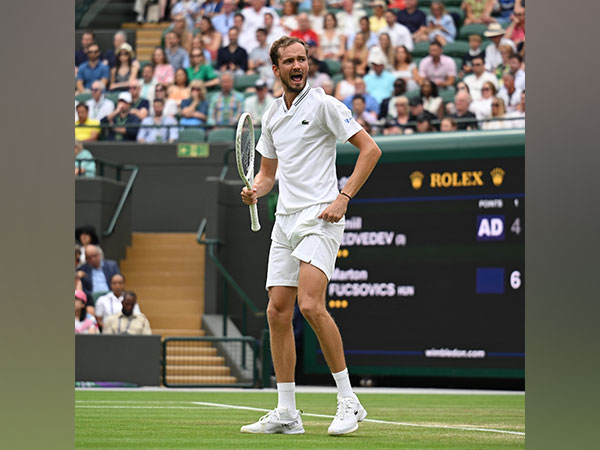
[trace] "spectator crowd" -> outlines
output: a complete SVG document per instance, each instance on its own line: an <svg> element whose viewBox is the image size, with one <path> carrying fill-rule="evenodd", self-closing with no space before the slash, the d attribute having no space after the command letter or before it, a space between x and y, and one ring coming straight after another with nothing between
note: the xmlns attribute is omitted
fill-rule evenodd
<svg viewBox="0 0 600 450"><path fill-rule="evenodd" d="M308 82L345 103L368 132L388 135L460 130L522 128L525 123L525 0L486 0L438 1L398 0L387 1L315 0L251 0L246 2L230 0L160 0L153 17L147 16L149 1L137 0L135 4L138 22L162 20L170 22L163 35L162 44L154 49L150 61L137 61L135 51L122 30L114 34L113 49L100 49L91 30L82 33L81 48L75 53L75 134L80 146L94 140L137 141L141 143L174 142L185 127L196 126L210 128L235 125L242 111L249 111L258 126L265 110L282 92L282 85L273 75L269 54L270 45L284 34L302 38L309 47Z"/></svg>

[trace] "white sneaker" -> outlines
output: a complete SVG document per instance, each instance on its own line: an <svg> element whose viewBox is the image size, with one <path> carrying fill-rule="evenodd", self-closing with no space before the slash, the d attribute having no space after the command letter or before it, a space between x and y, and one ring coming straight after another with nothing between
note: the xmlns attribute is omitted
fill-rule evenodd
<svg viewBox="0 0 600 450"><path fill-rule="evenodd" d="M276 408L260 418L258 422L248 425L242 426L240 430L243 433L273 434L277 433L284 434L304 434L305 431L303 425L300 415L300 411L296 410L294 415L286 409L280 409Z"/></svg>
<svg viewBox="0 0 600 450"><path fill-rule="evenodd" d="M364 420L367 416L367 412L356 397L338 397L337 409L336 414L328 430L329 435L341 435L350 433L356 431L358 428L358 423Z"/></svg>

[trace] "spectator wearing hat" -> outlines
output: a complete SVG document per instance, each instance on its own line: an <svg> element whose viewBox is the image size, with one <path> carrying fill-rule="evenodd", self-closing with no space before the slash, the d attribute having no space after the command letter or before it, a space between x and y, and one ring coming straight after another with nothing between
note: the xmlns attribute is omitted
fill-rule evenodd
<svg viewBox="0 0 600 450"><path fill-rule="evenodd" d="M498 81L495 75L485 70L485 65L483 56L475 56L472 60L473 73L464 77L463 81L468 87L473 101L478 101L481 97L481 91L484 83L491 82L497 89L498 85Z"/></svg>
<svg viewBox="0 0 600 450"><path fill-rule="evenodd" d="M484 36L491 40L491 44L488 45L485 50L485 57L486 69L491 72L492 72L503 62L502 55L500 51L500 46L505 45L510 45L514 52L516 51L516 47L513 41L505 37L505 31L499 23L490 23L486 31L484 31Z"/></svg>
<svg viewBox="0 0 600 450"><path fill-rule="evenodd" d="M426 14L418 8L418 0L405 0L406 8L397 12L397 21L408 28L414 38L416 34L421 28L426 26Z"/></svg>
<svg viewBox="0 0 600 450"><path fill-rule="evenodd" d="M117 141L135 141L137 136L138 128L140 121L138 117L130 112L132 101L132 95L128 92L121 92L118 97L117 106L114 111L104 118L101 123L108 126L105 130L106 134L106 140Z"/></svg>
<svg viewBox="0 0 600 450"><path fill-rule="evenodd" d="M421 85L425 79L431 80L439 87L446 87L453 86L457 75L456 65L453 58L443 54L442 45L436 41L432 41L429 46L429 55L422 60L419 65L418 78L417 82Z"/></svg>
<svg viewBox="0 0 600 450"><path fill-rule="evenodd" d="M418 122L418 117L425 117L434 130L437 128L430 123L438 119L438 117L429 111L424 109L423 100L419 97L414 97L409 100L410 114L410 121L414 121ZM416 127L413 128L417 131L419 130Z"/></svg>
<svg viewBox="0 0 600 450"><path fill-rule="evenodd" d="M180 45L180 38L175 31L169 31L165 37L165 52L167 60L174 70L181 68L187 68L190 64L188 52Z"/></svg>
<svg viewBox="0 0 600 450"><path fill-rule="evenodd" d="M81 290L75 290L75 334L95 334L99 333L97 322L93 314L89 313L86 308L87 300L87 295Z"/></svg>
<svg viewBox="0 0 600 450"><path fill-rule="evenodd" d="M122 302L121 311L106 318L104 323L103 334L149 335L152 334L150 324L146 316L140 312L136 312L137 300L137 295L131 291L126 291Z"/></svg>
<svg viewBox="0 0 600 450"><path fill-rule="evenodd" d="M88 106L84 103L79 103L76 107L76 111L79 119L75 123L75 139L82 142L97 141L100 133L100 121L89 118L88 114L89 110Z"/></svg>
<svg viewBox="0 0 600 450"><path fill-rule="evenodd" d="M93 82L97 80L102 81L106 86L108 83L110 75L109 67L100 61L100 49L97 43L93 43L88 46L87 52L88 60L80 65L77 70L76 93L79 94L90 91Z"/></svg>
<svg viewBox="0 0 600 450"><path fill-rule="evenodd" d="M228 33L229 41L228 45L221 47L218 52L217 57L217 66L221 72L226 71L231 71L237 74L244 74L248 68L248 55L245 49L241 48L238 44L239 31L236 27L232 27Z"/></svg>
<svg viewBox="0 0 600 450"><path fill-rule="evenodd" d="M122 44L117 53L117 59L115 65L111 70L110 81L110 90L116 92L127 91L131 82L137 79L140 65L138 61L134 59L134 53L132 48L128 43Z"/></svg>
<svg viewBox="0 0 600 450"><path fill-rule="evenodd" d="M182 125L195 126L201 125L206 123L208 111L208 103L206 100L206 93L205 84L200 80L193 80L190 84L190 97L181 101L181 115L180 124Z"/></svg>
<svg viewBox="0 0 600 450"><path fill-rule="evenodd" d="M175 118L163 115L164 105L164 100L156 97L153 102L153 115L143 119L137 133L137 142L149 144L156 143L170 143L175 142L178 138L177 120ZM154 126L165 125L162 127L156 127Z"/></svg>
<svg viewBox="0 0 600 450"><path fill-rule="evenodd" d="M88 107L88 118L100 121L114 110L115 106L112 100L108 99L104 94L105 86L101 81L94 81L91 90L92 97L85 103Z"/></svg>
<svg viewBox="0 0 600 450"><path fill-rule="evenodd" d="M310 21L308 15L305 13L300 13L297 17L298 25L298 29L291 32L291 37L297 37L301 39L309 45L312 40L318 47L319 43L319 38L317 34L311 27Z"/></svg>
<svg viewBox="0 0 600 450"><path fill-rule="evenodd" d="M265 111L275 100L273 96L269 93L266 81L258 79L255 84L256 94L248 97L244 101L244 111L250 113L255 124L259 125L261 124L262 116Z"/></svg>
<svg viewBox="0 0 600 450"><path fill-rule="evenodd" d="M393 87L395 78L389 71L384 69L385 59L381 52L376 52L373 50L369 58L369 62L372 70L364 77L365 85L366 83L367 92L375 98L379 104L386 98L390 97L393 92Z"/></svg>
<svg viewBox="0 0 600 450"><path fill-rule="evenodd" d="M386 23L385 26L380 29L380 33L388 33L393 47L404 46L411 53L414 47L413 40L410 30L404 25L397 22L397 17L393 11L389 10L385 12L385 19Z"/></svg>

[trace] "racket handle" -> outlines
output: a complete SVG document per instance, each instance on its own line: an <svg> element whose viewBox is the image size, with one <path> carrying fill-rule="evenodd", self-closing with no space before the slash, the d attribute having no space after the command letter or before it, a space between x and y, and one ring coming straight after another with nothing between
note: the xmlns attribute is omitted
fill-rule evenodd
<svg viewBox="0 0 600 450"><path fill-rule="evenodd" d="M259 221L258 216L257 204L251 204L253 205L249 205L250 216L251 220L251 229L254 233L255 232L259 231L261 228Z"/></svg>

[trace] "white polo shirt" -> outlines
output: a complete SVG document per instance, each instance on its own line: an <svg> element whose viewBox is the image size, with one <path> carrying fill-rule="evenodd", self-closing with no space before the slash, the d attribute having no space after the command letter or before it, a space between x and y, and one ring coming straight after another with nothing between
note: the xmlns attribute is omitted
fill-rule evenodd
<svg viewBox="0 0 600 450"><path fill-rule="evenodd" d="M96 299L95 307L95 312L96 316L100 317L104 320L108 317L115 314L122 312L122 302L125 296L116 297L112 291ZM134 307L134 313L138 314L141 312L138 303Z"/></svg>
<svg viewBox="0 0 600 450"><path fill-rule="evenodd" d="M342 103L332 96L326 95L321 88L313 88L307 83L288 110L282 97L278 98L265 112L262 119L262 132L256 150L265 158L278 159L279 195L276 214L291 214L316 204L333 202L339 193L335 163L336 157L336 139L345 142L363 128L353 119L351 111Z"/></svg>

